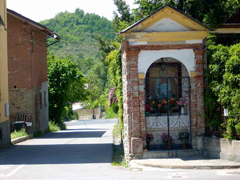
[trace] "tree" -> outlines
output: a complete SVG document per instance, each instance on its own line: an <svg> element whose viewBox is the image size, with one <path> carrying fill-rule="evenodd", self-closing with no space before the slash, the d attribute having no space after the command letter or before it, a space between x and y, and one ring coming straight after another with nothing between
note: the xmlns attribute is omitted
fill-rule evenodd
<svg viewBox="0 0 240 180"><path fill-rule="evenodd" d="M185 13L194 18L202 22L207 26L211 28L215 28L225 22L234 12L237 8L239 8L240 3L239 0L210 0L212 1L206 0L180 0L176 1L172 0L136 0L135 3L140 5L139 6L139 7L133 10L134 16L135 21L136 21L144 17L153 12L158 10L161 6L166 5L170 5Z"/></svg>
<svg viewBox="0 0 240 180"><path fill-rule="evenodd" d="M69 59L59 59L55 57L52 60L52 56L48 55L48 74L49 96L49 116L50 120L60 123L61 122L64 110L64 107L74 102L78 101L83 100L86 94L86 92L84 88L85 82L84 78L82 74L78 69L76 63L74 63Z"/></svg>
<svg viewBox="0 0 240 180"><path fill-rule="evenodd" d="M108 78L107 77L107 67L101 62L97 62L99 63L94 64L87 74L86 79L88 96L87 94L86 99L84 102L84 106L87 108L95 108L99 106L99 105L103 105L104 103L100 97L105 94L104 93L105 89Z"/></svg>

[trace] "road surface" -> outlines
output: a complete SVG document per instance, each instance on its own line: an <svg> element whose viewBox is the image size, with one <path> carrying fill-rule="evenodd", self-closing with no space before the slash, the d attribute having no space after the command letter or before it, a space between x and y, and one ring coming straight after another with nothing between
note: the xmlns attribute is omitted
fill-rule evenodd
<svg viewBox="0 0 240 180"><path fill-rule="evenodd" d="M147 168L142 171L136 171L127 169L120 167L113 167L111 164L112 160L113 146L112 131L113 125L117 123L117 120L88 120L84 121L75 121L67 122L67 130L59 132L47 134L39 138L32 139L6 149L0 149L0 179L23 180L106 180L132 180L136 179L141 180L185 179L198 180L230 180L240 180L240 170L185 170L167 169Z"/></svg>

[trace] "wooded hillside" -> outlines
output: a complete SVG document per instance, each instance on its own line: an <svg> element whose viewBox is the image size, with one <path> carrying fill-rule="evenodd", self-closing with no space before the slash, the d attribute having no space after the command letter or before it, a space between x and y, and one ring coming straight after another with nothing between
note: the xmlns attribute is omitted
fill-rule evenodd
<svg viewBox="0 0 240 180"><path fill-rule="evenodd" d="M79 59L86 58L90 58L95 59L100 55L96 38L97 33L101 35L104 39L113 39L115 36L111 23L112 22L107 19L98 15L86 13L82 10L78 8L74 13L66 12L62 12L56 15L54 19L45 20L40 23L46 26L61 36L61 41L58 43L50 47L49 48L50 53L56 55L54 56L60 57L73 56L74 60ZM51 37L52 42L53 41Z"/></svg>

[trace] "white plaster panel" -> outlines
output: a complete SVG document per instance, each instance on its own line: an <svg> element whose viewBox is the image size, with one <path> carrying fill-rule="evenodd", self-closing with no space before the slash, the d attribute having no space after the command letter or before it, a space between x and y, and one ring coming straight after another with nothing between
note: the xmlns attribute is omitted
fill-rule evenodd
<svg viewBox="0 0 240 180"><path fill-rule="evenodd" d="M138 73L143 73L146 75L148 69L152 63L161 58L173 58L177 60L178 60L184 64L189 74L191 71L195 71L195 55L193 49L185 49L181 50L158 50L160 51L154 50L146 50L140 51L138 58Z"/></svg>
<svg viewBox="0 0 240 180"><path fill-rule="evenodd" d="M203 40L199 39L194 40L178 41L159 41L153 42L155 41L150 42L144 41L137 41L133 39L129 39L128 42L129 40L129 44L130 46L145 45L160 45L175 44L202 44Z"/></svg>
<svg viewBox="0 0 240 180"><path fill-rule="evenodd" d="M203 40L199 39L195 39L197 40L186 40L186 44L202 44Z"/></svg>
<svg viewBox="0 0 240 180"><path fill-rule="evenodd" d="M162 19L153 25L145 29L143 32L170 32L187 31L191 31L187 28L167 17L166 17Z"/></svg>
<svg viewBox="0 0 240 180"><path fill-rule="evenodd" d="M49 115L48 100L49 96L48 91L48 81L46 81L42 83L40 91L42 94L42 108L40 110L40 125L41 131L45 131L48 127ZM44 94L45 91L45 96Z"/></svg>
<svg viewBox="0 0 240 180"><path fill-rule="evenodd" d="M147 45L149 43L146 41L129 41L129 45L131 46L138 45Z"/></svg>

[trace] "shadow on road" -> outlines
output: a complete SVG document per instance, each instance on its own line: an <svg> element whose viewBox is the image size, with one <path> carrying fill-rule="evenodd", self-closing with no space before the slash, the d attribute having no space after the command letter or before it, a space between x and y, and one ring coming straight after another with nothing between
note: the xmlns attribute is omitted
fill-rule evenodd
<svg viewBox="0 0 240 180"><path fill-rule="evenodd" d="M47 144L52 142L46 141L45 145L18 145L12 146L7 149L0 149L0 165L10 165L33 164L80 164L87 163L85 164L92 163L112 163L113 144L111 143L101 144L97 144L97 139L95 144ZM51 139L70 138L74 139L75 138L101 138L106 131L83 131L79 132L78 131L74 132L63 132L47 134L39 139L36 139L36 144L41 138L41 143L44 143L44 139Z"/></svg>
<svg viewBox="0 0 240 180"><path fill-rule="evenodd" d="M53 133L46 134L45 136L39 138L42 139L52 139L69 138L101 138L106 131L82 131L78 132L75 128L75 132L70 132L64 131Z"/></svg>
<svg viewBox="0 0 240 180"><path fill-rule="evenodd" d="M112 150L113 144L82 144L80 145L20 145L13 149L0 153L0 165L11 165L32 164L71 164L94 163L112 163Z"/></svg>
<svg viewBox="0 0 240 180"><path fill-rule="evenodd" d="M84 128L80 129L67 129L63 131L74 131L78 130L85 131L101 131L99 130L104 131L106 131L110 129L102 128Z"/></svg>

